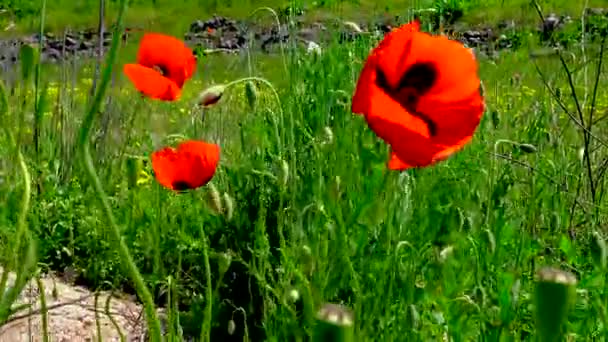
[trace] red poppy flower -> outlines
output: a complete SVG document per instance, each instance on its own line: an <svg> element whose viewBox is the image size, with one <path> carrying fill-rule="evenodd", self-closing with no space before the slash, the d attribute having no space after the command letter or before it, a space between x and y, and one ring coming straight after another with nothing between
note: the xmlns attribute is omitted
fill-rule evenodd
<svg viewBox="0 0 608 342"><path fill-rule="evenodd" d="M170 36L154 33L148 33L143 36L140 44L137 56L137 64L126 64L123 69L124 72L138 90L146 96L157 99L168 101L172 101L176 100L180 97L182 88L185 82L192 77L196 69L196 58L191 49L178 39Z"/></svg>
<svg viewBox="0 0 608 342"><path fill-rule="evenodd" d="M182 143L175 149L166 147L152 154L152 165L157 181L166 188L177 191L181 191L198 188L208 183L213 177L216 171L220 155L220 149L218 145L208 143L201 141L195 141L191 140Z"/></svg>
<svg viewBox="0 0 608 342"><path fill-rule="evenodd" d="M364 115L369 126L377 135L391 146L391 155L388 165L392 170L402 170L414 167L425 167L447 158L470 141L481 119L485 106L480 90L481 83L477 73L477 63L472 52L460 43L441 36L434 36L420 31L420 22L416 20L387 34L384 39L370 54L360 76L352 101L352 112Z"/></svg>

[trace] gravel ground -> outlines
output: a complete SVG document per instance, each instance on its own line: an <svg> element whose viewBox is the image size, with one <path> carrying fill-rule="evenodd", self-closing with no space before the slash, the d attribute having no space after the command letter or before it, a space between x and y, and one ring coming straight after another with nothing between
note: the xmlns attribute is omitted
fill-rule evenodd
<svg viewBox="0 0 608 342"><path fill-rule="evenodd" d="M106 312L105 305L111 293L99 292L97 311L95 307L95 294L84 288L70 285L53 276L47 276L41 279L45 290L48 312L48 330L50 341L57 342L66 341L97 341L97 317L100 328L102 341L120 341L120 334ZM28 284L15 305L32 303L31 309L18 312L4 325L0 329L0 342L42 341L42 316L39 311L40 305L40 292L34 279ZM145 341L145 323L141 305L128 298L120 298L112 296L108 311L127 341ZM15 280L12 273L9 282Z"/></svg>

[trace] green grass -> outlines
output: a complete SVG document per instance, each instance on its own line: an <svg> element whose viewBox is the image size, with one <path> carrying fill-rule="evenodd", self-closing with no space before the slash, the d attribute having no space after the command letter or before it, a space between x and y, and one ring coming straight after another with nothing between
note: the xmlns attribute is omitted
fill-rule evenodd
<svg viewBox="0 0 608 342"><path fill-rule="evenodd" d="M307 20L335 18L345 18L349 20L366 21L383 18L390 19L396 15L404 17L413 9L440 7L450 8L452 3L466 10L461 22L472 25L494 25L504 20L513 20L517 23L526 25L537 24L538 19L528 0L456 0L452 1L434 0L388 0L380 2L373 0L323 0L319 1L259 0L232 0L228 1L208 0L141 0L130 2L131 9L126 18L128 26L160 31L180 35L186 32L192 22L198 19L206 19L215 14L237 18L246 19L254 9L265 6L285 11L290 7L304 9ZM97 1L79 0L56 0L48 2L45 31L61 32L65 29L83 29L97 26L99 5ZM14 28L2 33L6 35L36 31L39 25L39 3L32 0L17 0L7 13L0 13L0 28L5 27L11 22L15 24ZM580 16L583 4L576 1L563 0L539 1L544 12ZM106 24L111 25L117 17L118 1L106 0ZM604 0L589 0L585 3L591 8L605 6ZM263 14L258 19L269 23L271 18L265 18ZM0 0L0 10L4 3Z"/></svg>
<svg viewBox="0 0 608 342"><path fill-rule="evenodd" d="M552 88L559 88L564 106L576 116L576 104L569 91L572 82L588 123L600 48L598 44L573 45L562 55L574 73L570 82L557 55L531 59L528 50L537 44L534 37L519 50L480 60L480 74L485 86L487 110L472 143L451 158L433 167L399 173L386 170L388 149L359 117L350 113L350 98L364 61L375 40L328 44L320 57L289 50L285 72L280 57L253 56L209 56L200 60L195 78L186 85L184 97L174 104L142 99L121 74L121 64L135 58L134 46L120 50L112 82L98 112L94 111L91 154L120 233L157 305L177 308L184 332L197 337L211 330L213 341L240 340L303 341L313 333L315 312L324 302L341 303L354 311L355 341L436 341L447 335L452 341L532 340L536 337L534 275L542 266L554 266L574 273L578 281L575 304L567 317L567 332L580 340L608 340L605 229L607 223L605 193L606 145L592 138L589 151L595 196L591 193L587 165L578 155L585 143L582 132L543 85L538 69ZM79 129L91 104L93 61L77 61L43 69L38 92L43 99L37 107L33 80L8 83L10 116L2 118L3 126L16 140L32 177L31 206L22 207L24 185L16 151L7 134L0 137L0 242L4 247L0 262L15 270L25 256L15 259L18 221L20 209L27 209L28 246L35 246L41 271L75 269L80 282L94 288L112 288L136 292L109 225L79 153ZM184 195L171 194L154 181L147 159L152 151L173 143L171 133L214 142L222 146L221 165L211 185ZM158 12L136 2L126 14L126 25L148 23L163 31L183 30L194 18L205 17L191 10L198 2L179 2L174 6L159 0L160 8L172 8L171 12ZM250 109L242 85L229 89L219 104L202 112L191 105L198 93L209 86L249 76L265 77L278 91L280 103L269 88L259 83L257 105ZM535 18L512 2L499 8L496 1L468 11L466 18L497 18L507 12L518 18ZM48 27L89 25L95 16L67 20L68 1L49 2ZM608 112L607 72L600 72L594 119L599 119ZM127 160L136 156L147 160L136 185L128 183ZM217 9L243 18L256 4L233 1L234 7ZM233 206L232 215L214 210L214 188L220 193L222 208ZM544 9L564 5L575 13L583 10L576 2L554 1ZM590 128L601 140L607 133L603 120ZM402 13L408 2L389 3L393 13ZM356 6L330 4L329 14ZM274 117L283 122L277 141L273 128ZM527 153L516 144L531 144L535 153ZM235 325L234 336L226 335L231 319ZM38 131L39 151L33 142ZM210 269L204 261L208 248Z"/></svg>

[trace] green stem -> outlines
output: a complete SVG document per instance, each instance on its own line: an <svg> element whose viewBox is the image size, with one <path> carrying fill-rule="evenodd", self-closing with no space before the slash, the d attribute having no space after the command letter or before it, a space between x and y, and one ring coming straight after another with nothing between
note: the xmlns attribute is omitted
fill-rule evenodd
<svg viewBox="0 0 608 342"><path fill-rule="evenodd" d="M81 155L88 179L92 184L102 206L102 209L108 223L112 237L117 243L116 245L117 251L130 279L133 283L138 295L143 302L145 310L151 338L152 341L162 341L161 329L161 325L155 310L153 298L131 255L127 245L121 235L121 231L116 223L108 198L104 190L94 165L90 150L90 136L93 124L111 79L112 71L116 58L123 29L123 21L124 15L128 6L128 0L121 0L119 12L113 36L112 43L107 59L100 85L92 102L91 106L84 119L80 131L79 140L79 144Z"/></svg>
<svg viewBox="0 0 608 342"><path fill-rule="evenodd" d="M275 20L277 31L277 33L280 37L280 32L281 26L279 18L276 12L272 8L265 6L255 9L248 17L252 17L257 13L261 11L267 11L271 13ZM279 41L279 46L280 46L283 65L284 68L286 73L288 73L288 69L287 64L285 50L283 41ZM249 56L249 49L247 52Z"/></svg>
<svg viewBox="0 0 608 342"><path fill-rule="evenodd" d="M278 93L272 84L267 80L263 78L253 76L251 77L247 77L235 80L230 82L225 85L225 90L240 83L244 83L248 81L255 81L263 84L267 86L272 92L278 105L280 114L280 126L283 127L284 125L284 113L282 107L282 103L280 97ZM275 134L277 142L278 154L280 158L282 155L282 138L280 134L279 123L276 117L273 121L274 125Z"/></svg>
<svg viewBox="0 0 608 342"><path fill-rule="evenodd" d="M202 327L200 340L203 341L210 342L212 312L213 292L211 277L211 272L209 258L209 248L207 239L205 231L201 225L201 236L203 247L203 261L205 269L205 279L206 277L205 294L206 299L205 302L205 313Z"/></svg>

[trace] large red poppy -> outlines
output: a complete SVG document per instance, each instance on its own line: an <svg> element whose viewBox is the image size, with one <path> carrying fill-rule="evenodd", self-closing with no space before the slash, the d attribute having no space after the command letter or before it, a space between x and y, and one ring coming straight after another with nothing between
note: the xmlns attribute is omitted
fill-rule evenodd
<svg viewBox="0 0 608 342"><path fill-rule="evenodd" d="M156 33L148 33L143 36L140 44L137 56L137 64L126 64L123 69L124 72L138 90L146 96L157 99L168 101L174 101L180 98L182 88L185 82L192 77L196 69L196 58L190 48L185 45L182 41L174 37Z"/></svg>
<svg viewBox="0 0 608 342"><path fill-rule="evenodd" d="M213 177L215 173L219 162L220 154L220 149L218 145L208 143L201 141L188 140L182 143L175 149L170 147L166 147L152 154L152 165L156 179L160 184L169 189L177 191L181 191L198 188L208 183Z"/></svg>
<svg viewBox="0 0 608 342"><path fill-rule="evenodd" d="M388 165L390 169L402 170L414 167L424 167L445 159L460 149L471 140L483 113L485 105L480 90L480 80L477 74L477 63L472 52L460 43L441 36L434 36L420 31L420 22L416 20L398 28L387 34L383 40L369 55L359 79L352 101L352 112L364 115L369 126L377 135L391 146L391 155Z"/></svg>

